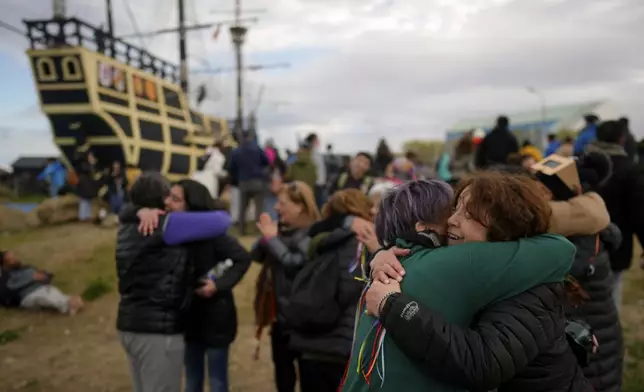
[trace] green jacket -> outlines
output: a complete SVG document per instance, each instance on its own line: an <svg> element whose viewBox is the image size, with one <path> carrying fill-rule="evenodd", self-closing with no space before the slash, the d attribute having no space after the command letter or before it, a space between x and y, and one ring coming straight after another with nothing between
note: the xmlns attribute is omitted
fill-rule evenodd
<svg viewBox="0 0 644 392"><path fill-rule="evenodd" d="M436 249L430 249L399 242L398 246L412 249L411 254L402 261L406 274L401 287L402 291L443 316L447 321L463 327L469 326L477 313L489 304L514 296L540 284L561 282L572 264L576 248L563 236L548 234L513 242L471 243ZM381 346L374 342L377 332L376 319L359 310L351 358L342 392L376 391L434 392L461 391L455 387L442 384L432 379L404 355L384 332ZM370 379L370 387L359 369L359 357L367 371L369 363L375 363ZM378 361L372 361L373 347L381 347L377 353ZM413 313L413 308L405 310ZM379 375L383 374L384 382Z"/></svg>
<svg viewBox="0 0 644 392"><path fill-rule="evenodd" d="M310 186L313 191L315 188L317 177L317 169L311 158L311 153L307 151L299 151L296 155L296 159L289 167L286 174L286 179L289 181L301 181Z"/></svg>

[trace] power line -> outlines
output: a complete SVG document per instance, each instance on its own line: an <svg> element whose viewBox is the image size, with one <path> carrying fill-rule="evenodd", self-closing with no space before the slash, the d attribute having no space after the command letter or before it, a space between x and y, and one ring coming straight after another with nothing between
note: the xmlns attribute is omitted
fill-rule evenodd
<svg viewBox="0 0 644 392"><path fill-rule="evenodd" d="M144 39L137 24L136 19L132 10L129 4L128 0L123 0L126 10L127 13L136 35L139 39L141 42L142 47L147 50L146 44Z"/></svg>
<svg viewBox="0 0 644 392"><path fill-rule="evenodd" d="M26 34L21 30L20 29L13 26L8 23L1 21L0 22L0 27L26 38Z"/></svg>

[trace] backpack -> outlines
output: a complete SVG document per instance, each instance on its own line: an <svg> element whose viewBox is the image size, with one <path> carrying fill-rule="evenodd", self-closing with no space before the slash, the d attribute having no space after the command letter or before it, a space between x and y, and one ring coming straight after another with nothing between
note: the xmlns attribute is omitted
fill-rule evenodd
<svg viewBox="0 0 644 392"><path fill-rule="evenodd" d="M339 252L335 250L330 250L321 255L313 255L297 275L293 283L288 305L284 307L283 311L289 324L297 331L305 333L324 333L332 330L336 325L342 313L342 309L336 298L340 280L340 273ZM312 240L312 246L329 233L319 235Z"/></svg>
<svg viewBox="0 0 644 392"><path fill-rule="evenodd" d="M367 194L371 188L373 184L373 178L367 175L363 178L360 189L363 193ZM346 184L348 180L348 173L343 171L338 178L337 185L337 190L342 190Z"/></svg>

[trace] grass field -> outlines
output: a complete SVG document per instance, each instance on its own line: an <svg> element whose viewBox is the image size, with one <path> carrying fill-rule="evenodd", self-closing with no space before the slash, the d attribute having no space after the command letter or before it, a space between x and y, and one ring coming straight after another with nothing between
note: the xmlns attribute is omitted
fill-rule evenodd
<svg viewBox="0 0 644 392"><path fill-rule="evenodd" d="M131 391L126 358L118 342L115 327L115 319L118 296L115 290L114 231L83 224L75 224L36 230L26 233L0 236L0 249L13 249L26 261L55 273L55 284L66 292L83 293L95 299L88 303L85 311L74 317L45 313L0 310L0 392L19 391L75 392L79 391L106 392ZM233 346L230 367L232 391L265 392L273 391L270 351L267 339L263 338L260 359L256 361L252 359L256 343L254 337L252 306L254 283L258 270L254 265L235 291L240 321L238 338ZM634 269L627 274L623 312L627 349L624 392L644 392L644 272ZM245 238L241 241L248 245L253 239Z"/></svg>

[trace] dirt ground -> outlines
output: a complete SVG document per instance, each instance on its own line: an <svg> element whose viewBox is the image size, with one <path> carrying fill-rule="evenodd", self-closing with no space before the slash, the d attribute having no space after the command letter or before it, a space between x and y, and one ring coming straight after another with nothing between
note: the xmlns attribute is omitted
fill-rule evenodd
<svg viewBox="0 0 644 392"><path fill-rule="evenodd" d="M50 392L111 392L131 390L126 359L117 339L115 321L118 296L115 292L114 231L83 224L73 224L12 235L0 235L0 250L13 249L25 261L56 273L54 283L66 292L81 293L90 281L102 277L112 285L112 292L89 304L84 312L74 317L69 317L48 313L0 310L0 392L20 391L25 392L45 391ZM271 359L267 336L262 340L260 358L255 362L253 355L256 345L253 326L252 305L254 281L259 269L254 265L235 290L240 323L238 337L232 348L230 368L231 391L266 392L273 391ZM627 344L627 359L624 392L644 392L644 273L634 268L628 275L623 313ZM16 340L2 344L2 336L6 336L7 331L20 335ZM242 242L249 246L253 238L243 238Z"/></svg>
<svg viewBox="0 0 644 392"><path fill-rule="evenodd" d="M20 331L20 338L0 347L0 392L23 391L74 392L78 391L111 392L131 390L126 359L118 341L115 328L118 295L113 292L89 304L85 311L74 317L69 317L48 313L0 310L0 331ZM0 249L14 249L25 261L55 273L54 283L65 291L80 293L91 280L103 276L115 287L114 244L115 232L88 225L77 224L38 230L28 233L0 237ZM238 337L232 347L230 367L231 391L273 391L270 353L267 338L263 338L259 361L252 359L256 348L252 312L252 301L257 267L253 266L235 291L240 321ZM241 241L249 245L253 238L246 238Z"/></svg>

